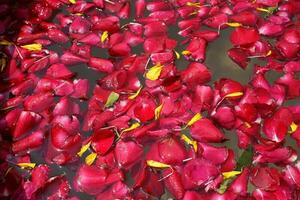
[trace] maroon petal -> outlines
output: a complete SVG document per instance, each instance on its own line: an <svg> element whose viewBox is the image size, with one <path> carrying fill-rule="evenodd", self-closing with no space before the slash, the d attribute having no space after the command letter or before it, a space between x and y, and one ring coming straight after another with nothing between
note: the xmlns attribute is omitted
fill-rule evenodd
<svg viewBox="0 0 300 200"><path fill-rule="evenodd" d="M227 107L221 107L217 109L216 113L212 116L215 121L221 126L227 129L232 129L234 127L236 120L236 119L233 112L231 108Z"/></svg>
<svg viewBox="0 0 300 200"><path fill-rule="evenodd" d="M250 179L253 184L258 188L264 190L276 190L280 183L280 175L278 171L274 168L262 167L256 167L251 171L251 175Z"/></svg>
<svg viewBox="0 0 300 200"><path fill-rule="evenodd" d="M256 29L250 28L238 27L231 33L230 38L230 39L234 46L235 45L244 45L253 43L259 40L259 35Z"/></svg>
<svg viewBox="0 0 300 200"><path fill-rule="evenodd" d="M242 12L238 12L231 16L230 17L231 21L240 23L247 26L251 26L255 25L258 19L258 17L255 13L248 11L244 11Z"/></svg>
<svg viewBox="0 0 300 200"><path fill-rule="evenodd" d="M103 169L93 166L89 166L85 165L80 167L74 180L74 187L79 191L85 192L89 194L95 194L99 193L105 189L105 182L108 176L108 173Z"/></svg>
<svg viewBox="0 0 300 200"><path fill-rule="evenodd" d="M246 53L242 49L238 48L233 48L228 51L228 56L243 69L245 69L247 66L249 61L250 61Z"/></svg>
<svg viewBox="0 0 300 200"><path fill-rule="evenodd" d="M60 99L60 100L56 105L53 110L53 115L74 115L79 114L80 110L79 105L72 102L69 98L65 97L64 97Z"/></svg>
<svg viewBox="0 0 300 200"><path fill-rule="evenodd" d="M46 109L51 106L54 101L54 97L52 93L41 93L37 94L30 96L25 99L24 105L25 109L31 111L36 112L40 112Z"/></svg>
<svg viewBox="0 0 300 200"><path fill-rule="evenodd" d="M287 133L288 129L288 128L284 122L280 120L272 119L266 119L264 123L263 128L264 132L269 139L276 142L281 142L285 137Z"/></svg>
<svg viewBox="0 0 300 200"><path fill-rule="evenodd" d="M140 102L135 108L134 111L135 116L142 122L145 122L150 120L154 118L155 114L154 111L156 106L155 106L154 102L147 100Z"/></svg>
<svg viewBox="0 0 300 200"><path fill-rule="evenodd" d="M258 30L261 35L272 36L270 37L275 36L276 36L280 35L283 31L283 26L274 24L272 23L268 23L268 22L266 23L261 26L260 26Z"/></svg>
<svg viewBox="0 0 300 200"><path fill-rule="evenodd" d="M202 186L213 180L218 174L219 176L219 171L216 166L210 163L210 162L203 159L194 159L190 161L184 166L183 173L184 185L186 189L190 189L195 188L198 186Z"/></svg>
<svg viewBox="0 0 300 200"><path fill-rule="evenodd" d="M94 150L99 154L102 155L106 153L109 150L113 143L114 142L115 134L112 130L108 129L105 129L101 130L101 129L97 131L93 134L91 141L91 145Z"/></svg>
<svg viewBox="0 0 300 200"><path fill-rule="evenodd" d="M57 43L65 43L69 41L69 39L63 32L58 29L50 29L47 33L47 34L49 38L50 39Z"/></svg>
<svg viewBox="0 0 300 200"><path fill-rule="evenodd" d="M182 163L183 160L186 159L186 151L183 144L179 142L179 141L172 137L168 138L167 138L159 142L157 147L158 149L158 153L163 163L174 164L178 164Z"/></svg>
<svg viewBox="0 0 300 200"><path fill-rule="evenodd" d="M295 166L291 165L287 165L283 170L283 178L288 184L292 186L296 185L298 188L300 184L300 176L299 165L299 161Z"/></svg>
<svg viewBox="0 0 300 200"><path fill-rule="evenodd" d="M36 148L40 147L43 144L44 140L44 132L42 131L36 131L32 133L30 133L32 134L18 141L13 143L12 147L12 151L15 153L23 152L25 151L29 151Z"/></svg>
<svg viewBox="0 0 300 200"><path fill-rule="evenodd" d="M62 64L56 63L58 64L54 64L50 66L47 70L46 75L47 76L51 78L63 79L67 79L73 77L74 75L74 73L69 70L64 64Z"/></svg>
<svg viewBox="0 0 300 200"><path fill-rule="evenodd" d="M199 145L202 149L202 157L207 160L211 161L212 163L218 165L216 164L221 164L225 162L227 160L228 156L228 149L224 147L216 147L209 145L208 145L204 143L199 143Z"/></svg>
<svg viewBox="0 0 300 200"><path fill-rule="evenodd" d="M136 15L136 17L140 17L144 15L144 11L146 6L146 4L145 0L137 0L136 2L135 0Z"/></svg>
<svg viewBox="0 0 300 200"><path fill-rule="evenodd" d="M300 48L300 44L296 44L290 43L285 40L280 40L276 43L276 47L280 52L283 56L290 59L290 58L294 58L297 54Z"/></svg>
<svg viewBox="0 0 300 200"><path fill-rule="evenodd" d="M61 61L63 64L70 65L81 63L84 62L82 63L86 63L87 61L87 59L81 57L74 54L70 52L66 51L67 52L64 52L60 59L61 59Z"/></svg>
<svg viewBox="0 0 300 200"><path fill-rule="evenodd" d="M201 119L192 125L190 129L191 131L191 136L195 139L200 142L220 142L225 139L224 134L216 127L214 125L209 119Z"/></svg>
<svg viewBox="0 0 300 200"><path fill-rule="evenodd" d="M204 64L194 62L190 64L189 64L187 68L183 71L182 71L181 75L182 81L189 85L190 87L194 86L198 84L203 84L209 82L211 78L211 73Z"/></svg>
<svg viewBox="0 0 300 200"><path fill-rule="evenodd" d="M168 191L177 199L182 199L184 195L185 191L183 185L180 174L176 171L175 170L173 171L169 169L167 169L163 171L163 176L168 178L163 179L165 180L164 181L165 185Z"/></svg>
<svg viewBox="0 0 300 200"><path fill-rule="evenodd" d="M115 155L118 162L120 166L125 167L125 168L130 166L135 163L139 161L142 158L140 158L143 153L143 149L142 146L141 146L136 143L132 141L125 142L123 141L119 141L116 146L115 149Z"/></svg>
<svg viewBox="0 0 300 200"><path fill-rule="evenodd" d="M248 182L250 171L248 168L244 168L242 171L242 173L233 181L228 189L229 190L235 193L240 195L245 196L247 195L248 187Z"/></svg>
<svg viewBox="0 0 300 200"><path fill-rule="evenodd" d="M12 134L15 139L25 134L29 131L31 130L38 125L42 118L41 116L33 112L27 111L22 111L18 119L13 133Z"/></svg>
<svg viewBox="0 0 300 200"><path fill-rule="evenodd" d="M113 64L110 60L104 59L93 57L92 56L89 60L89 61L88 65L92 68L97 70L101 72L109 73L113 71Z"/></svg>

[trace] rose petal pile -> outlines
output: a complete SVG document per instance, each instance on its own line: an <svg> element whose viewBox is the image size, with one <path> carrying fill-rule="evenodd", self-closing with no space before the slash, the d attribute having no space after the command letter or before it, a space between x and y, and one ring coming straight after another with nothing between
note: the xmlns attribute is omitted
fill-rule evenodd
<svg viewBox="0 0 300 200"><path fill-rule="evenodd" d="M0 6L0 68L1 72L0 97L1 114L0 119L0 199L99 199L160 199L167 192L173 199L196 200L295 200L300 198L300 163L297 158L297 151L285 143L290 136L300 147L300 78L300 2L296 0L230 0L173 0L167 1L129 0L37 0L25 2L5 0ZM247 69L251 61L263 63L254 65L251 80L245 85L227 78L218 79L211 85L212 73L205 62L207 47L221 36L224 29L232 29L229 39L232 44L227 54L240 68ZM96 82L76 76L74 68L89 69L100 77ZM225 143L235 136L243 153L239 154ZM281 74L273 83L267 77L270 72ZM178 40L170 36L170 27L178 29ZM188 64L179 70L178 60L186 60ZM296 105L286 106L289 100L299 101Z"/></svg>

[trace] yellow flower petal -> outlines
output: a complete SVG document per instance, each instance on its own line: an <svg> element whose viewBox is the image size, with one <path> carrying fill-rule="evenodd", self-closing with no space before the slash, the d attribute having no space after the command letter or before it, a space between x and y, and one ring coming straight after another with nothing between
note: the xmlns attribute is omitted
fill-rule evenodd
<svg viewBox="0 0 300 200"><path fill-rule="evenodd" d="M290 129L289 133L291 134L295 132L298 128L298 125L293 122L290 124Z"/></svg>
<svg viewBox="0 0 300 200"><path fill-rule="evenodd" d="M197 7L201 7L201 3L197 2L193 3L195 2L187 2L186 5L188 6Z"/></svg>
<svg viewBox="0 0 300 200"><path fill-rule="evenodd" d="M36 163L19 163L16 165L23 169L27 168L28 169L33 169L36 165Z"/></svg>
<svg viewBox="0 0 300 200"><path fill-rule="evenodd" d="M186 55L186 56L191 54L191 52L187 50L185 50L181 52L183 54L181 55Z"/></svg>
<svg viewBox="0 0 300 200"><path fill-rule="evenodd" d="M225 98L230 97L236 97L243 96L243 92L232 92L234 93L227 94L225 97Z"/></svg>
<svg viewBox="0 0 300 200"><path fill-rule="evenodd" d="M252 127L250 123L246 122L244 122L244 124L247 128L251 128Z"/></svg>
<svg viewBox="0 0 300 200"><path fill-rule="evenodd" d="M198 113L194 115L192 119L188 122L185 128L189 126L191 126L196 122L202 118L202 115L199 113Z"/></svg>
<svg viewBox="0 0 300 200"><path fill-rule="evenodd" d="M108 31L104 31L101 36L101 42L103 43L108 37Z"/></svg>
<svg viewBox="0 0 300 200"><path fill-rule="evenodd" d="M7 65L7 62L5 58L1 58L0 61L0 72L3 72Z"/></svg>
<svg viewBox="0 0 300 200"><path fill-rule="evenodd" d="M265 12L270 14L271 13L268 9L262 8L256 8L257 11Z"/></svg>
<svg viewBox="0 0 300 200"><path fill-rule="evenodd" d="M272 50L269 50L266 55L266 57L270 56L272 54Z"/></svg>
<svg viewBox="0 0 300 200"><path fill-rule="evenodd" d="M139 127L140 127L140 123L136 122L137 123L133 123L130 127L123 130L122 131L121 133L130 131L135 129Z"/></svg>
<svg viewBox="0 0 300 200"><path fill-rule="evenodd" d="M77 154L80 158L89 148L91 144L91 142L88 142L88 143L82 146L80 150Z"/></svg>
<svg viewBox="0 0 300 200"><path fill-rule="evenodd" d="M162 103L161 105L160 105L156 108L155 109L155 120L159 119L160 115L163 105Z"/></svg>
<svg viewBox="0 0 300 200"><path fill-rule="evenodd" d="M135 94L129 96L128 99L134 100L132 99L134 99L140 94L142 87L141 87L135 92L137 93L133 93Z"/></svg>
<svg viewBox="0 0 300 200"><path fill-rule="evenodd" d="M156 65L150 68L146 74L146 78L150 80L154 80L153 81L158 79L161 73L163 66L159 64Z"/></svg>
<svg viewBox="0 0 300 200"><path fill-rule="evenodd" d="M79 16L83 16L83 13L76 13L73 15Z"/></svg>
<svg viewBox="0 0 300 200"><path fill-rule="evenodd" d="M69 0L70 3L75 4L76 4L76 0Z"/></svg>
<svg viewBox="0 0 300 200"><path fill-rule="evenodd" d="M12 43L6 40L1 40L0 42L0 46L1 45L7 46L12 44Z"/></svg>
<svg viewBox="0 0 300 200"><path fill-rule="evenodd" d="M29 44L21 46L21 47L30 51L40 51L42 49L42 45L38 43L32 43L34 44Z"/></svg>
<svg viewBox="0 0 300 200"><path fill-rule="evenodd" d="M241 174L241 171L231 171L227 172L223 172L222 174L224 179L228 179L237 175Z"/></svg>
<svg viewBox="0 0 300 200"><path fill-rule="evenodd" d="M195 152L197 152L198 148L197 142L189 138L184 134L182 134L181 137L181 139L187 143L188 145L192 145Z"/></svg>
<svg viewBox="0 0 300 200"><path fill-rule="evenodd" d="M167 164L152 160L148 160L146 161L147 165L147 166L155 168L170 168L171 166Z"/></svg>
<svg viewBox="0 0 300 200"><path fill-rule="evenodd" d="M97 153L92 153L88 155L85 159L85 163L88 165L92 165L97 157Z"/></svg>
<svg viewBox="0 0 300 200"><path fill-rule="evenodd" d="M225 23L225 24L231 27L238 27L242 26L242 24L237 22L229 22Z"/></svg>
<svg viewBox="0 0 300 200"><path fill-rule="evenodd" d="M176 59L180 59L180 54L176 51L174 49L175 56L176 54Z"/></svg>

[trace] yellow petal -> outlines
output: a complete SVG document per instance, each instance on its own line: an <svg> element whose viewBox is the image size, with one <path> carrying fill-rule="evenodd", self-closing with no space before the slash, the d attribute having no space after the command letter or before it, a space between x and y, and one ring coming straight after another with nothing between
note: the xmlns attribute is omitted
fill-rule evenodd
<svg viewBox="0 0 300 200"><path fill-rule="evenodd" d="M89 148L91 144L91 142L88 142L88 143L82 146L80 150L77 154L80 158Z"/></svg>
<svg viewBox="0 0 300 200"><path fill-rule="evenodd" d="M159 119L160 115L163 105L162 103L161 105L160 105L156 108L155 109L155 120Z"/></svg>
<svg viewBox="0 0 300 200"><path fill-rule="evenodd" d="M40 51L42 49L42 45L38 43L32 43L34 44L30 44L21 46L21 47L30 51Z"/></svg>
<svg viewBox="0 0 300 200"><path fill-rule="evenodd" d="M12 43L6 40L1 40L0 42L0 46L1 45L7 46L12 44Z"/></svg>
<svg viewBox="0 0 300 200"><path fill-rule="evenodd" d="M229 22L225 23L225 24L231 27L238 27L242 26L242 24L237 22Z"/></svg>
<svg viewBox="0 0 300 200"><path fill-rule="evenodd" d="M293 122L290 124L290 129L289 133L291 134L295 132L298 128L298 125Z"/></svg>
<svg viewBox="0 0 300 200"><path fill-rule="evenodd" d="M271 13L268 9L262 8L257 8L255 9L262 12Z"/></svg>
<svg viewBox="0 0 300 200"><path fill-rule="evenodd" d="M177 59L180 59L180 54L176 51L174 49L175 54Z"/></svg>
<svg viewBox="0 0 300 200"><path fill-rule="evenodd" d="M142 87L141 87L136 91L137 92L132 95L127 98L133 100L134 99L140 94Z"/></svg>
<svg viewBox="0 0 300 200"><path fill-rule="evenodd" d="M232 92L234 93L227 94L225 97L225 98L230 97L236 97L243 96L243 92Z"/></svg>
<svg viewBox="0 0 300 200"><path fill-rule="evenodd" d="M241 174L241 171L231 171L227 172L223 172L222 174L224 179L228 179L237 175Z"/></svg>
<svg viewBox="0 0 300 200"><path fill-rule="evenodd" d="M88 165L92 165L97 157L97 153L92 153L88 155L85 159L85 163Z"/></svg>
<svg viewBox="0 0 300 200"><path fill-rule="evenodd" d="M199 2L193 3L195 2L187 2L186 5L188 6L197 7L201 7L201 4Z"/></svg>
<svg viewBox="0 0 300 200"><path fill-rule="evenodd" d="M29 169L33 169L36 165L36 163L19 163L16 165L23 169L28 168Z"/></svg>
<svg viewBox="0 0 300 200"><path fill-rule="evenodd" d="M69 0L70 3L75 4L76 4L76 0Z"/></svg>
<svg viewBox="0 0 300 200"><path fill-rule="evenodd" d="M150 68L146 74L146 78L150 80L154 80L153 81L158 79L161 73L163 66L159 64L156 65Z"/></svg>
<svg viewBox="0 0 300 200"><path fill-rule="evenodd" d="M76 13L73 15L79 16L83 16L83 13Z"/></svg>
<svg viewBox="0 0 300 200"><path fill-rule="evenodd" d="M133 123L130 127L123 130L122 133L125 132L127 132L135 129L139 127L140 127L140 123L136 122L137 123Z"/></svg>
<svg viewBox="0 0 300 200"><path fill-rule="evenodd" d="M251 128L252 127L250 123L246 122L244 122L244 124L247 128Z"/></svg>
<svg viewBox="0 0 300 200"><path fill-rule="evenodd" d="M266 55L266 57L270 56L272 54L272 50L269 50Z"/></svg>
<svg viewBox="0 0 300 200"><path fill-rule="evenodd" d="M104 31L101 36L101 42L103 43L108 37L108 31Z"/></svg>
<svg viewBox="0 0 300 200"><path fill-rule="evenodd" d="M187 143L188 145L192 145L195 152L197 152L198 148L197 142L187 137L186 135L182 134L181 137L181 139Z"/></svg>
<svg viewBox="0 0 300 200"><path fill-rule="evenodd" d="M186 56L191 54L191 52L187 50L185 50L181 52L183 54L181 55L186 55Z"/></svg>
<svg viewBox="0 0 300 200"><path fill-rule="evenodd" d="M198 114L195 114L191 120L187 123L186 127L191 126L196 122L202 118L202 115L200 113L196 113Z"/></svg>
<svg viewBox="0 0 300 200"><path fill-rule="evenodd" d="M148 160L146 161L147 165L147 166L155 168L170 168L171 166L167 164L152 160Z"/></svg>
<svg viewBox="0 0 300 200"><path fill-rule="evenodd" d="M7 62L5 58L1 58L0 61L0 72L3 72L7 65Z"/></svg>

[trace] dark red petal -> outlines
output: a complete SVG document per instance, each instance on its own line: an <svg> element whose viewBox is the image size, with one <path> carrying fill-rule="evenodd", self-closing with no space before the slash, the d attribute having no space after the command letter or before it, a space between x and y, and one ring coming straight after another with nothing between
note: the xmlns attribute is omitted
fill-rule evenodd
<svg viewBox="0 0 300 200"><path fill-rule="evenodd" d="M256 29L252 28L237 27L232 33L231 32L230 39L234 46L235 45L243 45L250 44L256 42L260 38L258 33Z"/></svg>
<svg viewBox="0 0 300 200"><path fill-rule="evenodd" d="M208 119L201 119L191 126L190 131L191 129L191 136L195 139L200 142L220 142L225 139L224 134Z"/></svg>

